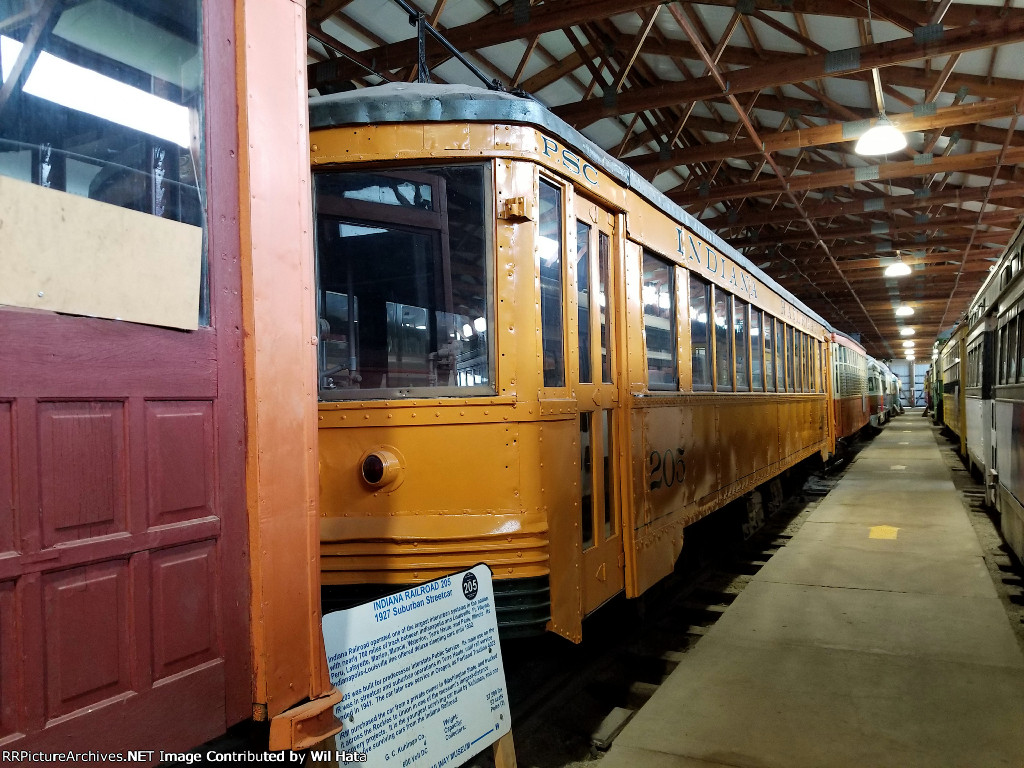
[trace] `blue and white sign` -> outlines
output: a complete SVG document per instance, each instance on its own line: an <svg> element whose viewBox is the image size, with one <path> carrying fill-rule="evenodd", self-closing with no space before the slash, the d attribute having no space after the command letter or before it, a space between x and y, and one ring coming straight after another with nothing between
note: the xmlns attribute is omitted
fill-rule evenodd
<svg viewBox="0 0 1024 768"><path fill-rule="evenodd" d="M330 613L323 617L323 633L331 681L344 695L335 713L345 726L335 739L338 759L344 762L357 760L375 768L455 768L511 730L510 713L499 642L490 569L482 565L346 610Z"/></svg>

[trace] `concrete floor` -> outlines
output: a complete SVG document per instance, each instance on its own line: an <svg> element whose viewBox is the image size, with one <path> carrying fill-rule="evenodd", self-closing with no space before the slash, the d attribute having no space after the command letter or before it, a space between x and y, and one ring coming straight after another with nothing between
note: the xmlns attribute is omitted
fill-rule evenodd
<svg viewBox="0 0 1024 768"><path fill-rule="evenodd" d="M935 443L930 422L916 413L897 418L863 451L790 542L774 556L619 735L600 768L912 768L1024 766L1024 655L994 588L966 510Z"/></svg>

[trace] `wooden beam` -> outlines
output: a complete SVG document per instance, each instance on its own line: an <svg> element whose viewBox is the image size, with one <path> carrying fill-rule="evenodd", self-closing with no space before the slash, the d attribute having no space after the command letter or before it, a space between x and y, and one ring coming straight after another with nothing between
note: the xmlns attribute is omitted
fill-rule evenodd
<svg viewBox="0 0 1024 768"><path fill-rule="evenodd" d="M1004 242L1024 214L1016 210L987 213L979 219L977 212L964 211L944 216L930 217L922 223L908 217L892 225L887 222L870 222L848 227L819 228L819 234L826 240L874 238L914 234L941 229L955 228L964 226L1007 227L1000 231L988 231L980 235L981 239L992 243L996 237L999 242ZM755 249L755 254L779 245L807 242L808 236L807 231L782 233L773 232L761 238L747 238L730 241L730 245L738 249Z"/></svg>
<svg viewBox="0 0 1024 768"><path fill-rule="evenodd" d="M883 67L1000 45L1024 41L1024 18L1015 18L950 30L934 41L922 43L910 38L864 46L834 54L807 55L801 62L775 62L728 73L727 94L734 95L779 85L866 71L874 67ZM645 88L637 88L620 95L615 100L591 99L554 108L553 112L578 127L589 125L600 118L647 109L670 106L695 100L701 100L721 94L722 90L714 77L704 77L687 83L665 83Z"/></svg>
<svg viewBox="0 0 1024 768"><path fill-rule="evenodd" d="M1005 151L995 150L936 158L926 164L919 164L913 161L906 161L787 177L787 185L793 191L803 191L833 187L852 186L865 181L882 181L942 172L977 172L982 169L1013 165L1024 162L1024 147L1013 147ZM705 196L698 192L668 193L669 198L682 205L712 203L743 197L771 195L777 192L779 183L778 178L713 189Z"/></svg>
<svg viewBox="0 0 1024 768"><path fill-rule="evenodd" d="M845 202L808 204L804 206L806 213L816 219L849 216L863 216L870 213L903 210L907 211L935 206L950 205L961 207L966 203L981 201L985 196L985 187L969 187L923 195L902 195L879 197L869 197L853 202ZM742 221L735 221L736 228L786 222L795 218L793 210L782 209L774 211L746 211ZM1024 208L1024 183L1010 183L994 186L989 197L990 204L998 204L995 200L1003 200L1004 204L1016 209ZM728 226L717 226L718 231L727 231L734 223L729 221ZM715 228L712 222L706 221L704 223Z"/></svg>
<svg viewBox="0 0 1024 768"><path fill-rule="evenodd" d="M763 148L756 147L747 138L674 150L668 153L653 153L627 158L625 162L639 172L644 173L652 169L673 165L684 165L759 154L763 151L781 151L843 143L855 140L863 131L851 130L848 124L830 124L823 126L765 135ZM904 133L1005 118L1015 115L1017 99L1001 99L938 109L932 115L917 117L910 113L888 115L893 124Z"/></svg>

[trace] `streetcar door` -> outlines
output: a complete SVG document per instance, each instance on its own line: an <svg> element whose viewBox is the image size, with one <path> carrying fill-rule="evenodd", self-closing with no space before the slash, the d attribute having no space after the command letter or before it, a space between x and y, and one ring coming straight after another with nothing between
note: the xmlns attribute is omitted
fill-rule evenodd
<svg viewBox="0 0 1024 768"><path fill-rule="evenodd" d="M583 575L581 589L584 615L592 611L624 588L624 556L616 453L618 404L614 341L616 263L615 215L578 196L574 206L575 257L573 261L577 344L572 385L579 409L580 483L580 540Z"/></svg>

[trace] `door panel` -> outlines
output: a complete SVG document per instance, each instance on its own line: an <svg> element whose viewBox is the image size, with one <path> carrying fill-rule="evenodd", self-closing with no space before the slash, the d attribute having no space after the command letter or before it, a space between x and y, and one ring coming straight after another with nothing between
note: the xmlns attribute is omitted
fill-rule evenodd
<svg viewBox="0 0 1024 768"><path fill-rule="evenodd" d="M624 561L617 473L616 428L619 400L614 366L613 325L616 315L614 304L615 254L616 236L614 215L583 198L577 198L574 206L576 243L574 277L577 338L577 351L573 387L580 411L581 495L582 602L584 615L592 611L624 588Z"/></svg>

